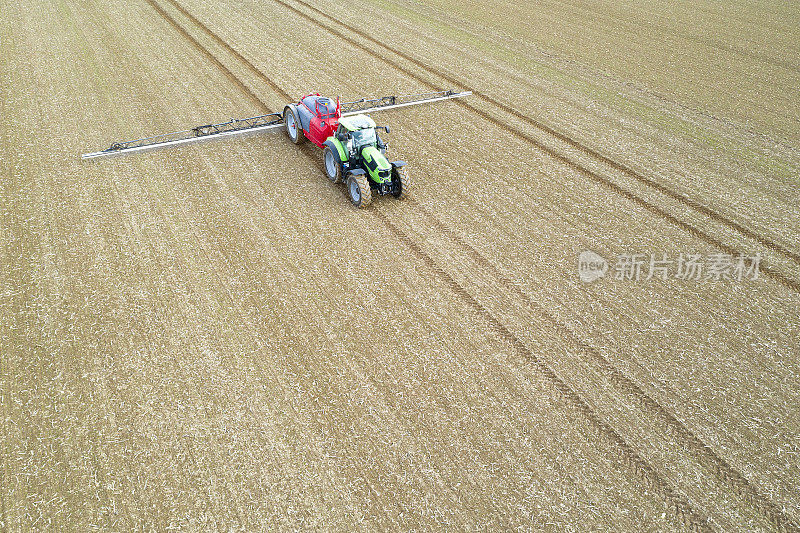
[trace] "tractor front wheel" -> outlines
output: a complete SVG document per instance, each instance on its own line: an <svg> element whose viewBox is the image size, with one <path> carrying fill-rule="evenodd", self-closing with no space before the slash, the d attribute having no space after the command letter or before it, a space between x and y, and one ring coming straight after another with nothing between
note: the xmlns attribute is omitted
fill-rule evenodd
<svg viewBox="0 0 800 533"><path fill-rule="evenodd" d="M408 192L411 182L409 175L405 167L394 167L392 170L392 180L394 187L393 196L399 199L403 199L407 197Z"/></svg>
<svg viewBox="0 0 800 533"><path fill-rule="evenodd" d="M349 174L347 180L347 187L350 198L353 204L358 208L362 208L366 207L371 203L372 197L371 191L367 176L363 174Z"/></svg>
<svg viewBox="0 0 800 533"><path fill-rule="evenodd" d="M332 183L337 184L342 182L342 170L337 157L329 146L325 146L323 153L323 161L327 177Z"/></svg>
<svg viewBox="0 0 800 533"><path fill-rule="evenodd" d="M284 116L283 114L285 128L290 140L295 144L301 144L305 139L300 121L296 111L292 106L287 106L284 111Z"/></svg>

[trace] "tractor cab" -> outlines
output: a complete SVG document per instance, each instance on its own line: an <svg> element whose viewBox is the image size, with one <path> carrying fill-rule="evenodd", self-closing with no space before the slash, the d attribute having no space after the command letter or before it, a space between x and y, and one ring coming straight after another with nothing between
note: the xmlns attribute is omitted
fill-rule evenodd
<svg viewBox="0 0 800 533"><path fill-rule="evenodd" d="M351 157L362 157L362 152L365 148L374 147L378 149L381 153L385 153L386 148L386 144L382 142L376 130L376 123L369 116L361 114L356 116L343 118L339 120L339 125L336 132L336 138L345 146L348 153ZM388 131L388 127L383 129Z"/></svg>

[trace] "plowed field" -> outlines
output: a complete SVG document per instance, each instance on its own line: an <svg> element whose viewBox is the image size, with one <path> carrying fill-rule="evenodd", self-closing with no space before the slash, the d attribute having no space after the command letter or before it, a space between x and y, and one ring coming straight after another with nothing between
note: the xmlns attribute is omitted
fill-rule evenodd
<svg viewBox="0 0 800 533"><path fill-rule="evenodd" d="M536 3L370 0L355 5L339 0L55 0L0 3L0 530L308 530L797 531L800 527L800 144L800 8L792 3L587 0ZM78 156L118 141L271 112L309 92L354 98L452 89L474 91L469 98L373 114L390 128L390 158L407 160L415 188L406 201L383 196L360 211L324 176L319 148L294 145L279 131L88 162ZM650 259L688 256L760 257L758 275L720 279L646 276ZM587 249L610 261L606 276L591 283L579 278L578 255ZM646 256L640 280L615 278L618 256Z"/></svg>

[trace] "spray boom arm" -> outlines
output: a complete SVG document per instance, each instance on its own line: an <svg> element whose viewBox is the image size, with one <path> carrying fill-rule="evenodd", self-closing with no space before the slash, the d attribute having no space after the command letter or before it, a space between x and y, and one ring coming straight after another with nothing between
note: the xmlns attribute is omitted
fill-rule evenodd
<svg viewBox="0 0 800 533"><path fill-rule="evenodd" d="M93 159L107 156L124 154L171 146L177 146L194 142L238 135L251 134L281 128L283 124L283 117L279 112L242 119L232 119L226 122L204 125L181 131L127 141L115 142L106 150L82 154L81 159ZM382 97L369 99L363 98L357 101L341 103L337 97L336 116L346 116L436 102L472 95L470 91L460 92L450 90L439 92Z"/></svg>

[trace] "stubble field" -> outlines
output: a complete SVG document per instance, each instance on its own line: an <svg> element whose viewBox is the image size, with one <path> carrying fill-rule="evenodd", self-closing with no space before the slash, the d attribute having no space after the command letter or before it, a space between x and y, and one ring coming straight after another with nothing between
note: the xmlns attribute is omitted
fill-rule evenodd
<svg viewBox="0 0 800 533"><path fill-rule="evenodd" d="M764 2L623 2L619 0L524 3L370 0L356 8L337 0L138 0L57 0L45 3L0 3L0 468L0 530L320 530L793 531L800 527L800 216L797 178L800 173L800 31L797 6ZM319 150L271 133L87 163L78 156L118 141L277 110L310 91L351 99L453 88L475 92L466 100L373 115L392 128L390 155L408 161L415 187L409 200L378 199L366 211L352 208L342 188L325 180ZM628 254L761 255L760 276L754 280L614 280L614 258ZM612 261L607 278L586 284L578 278L577 255L588 249Z"/></svg>

